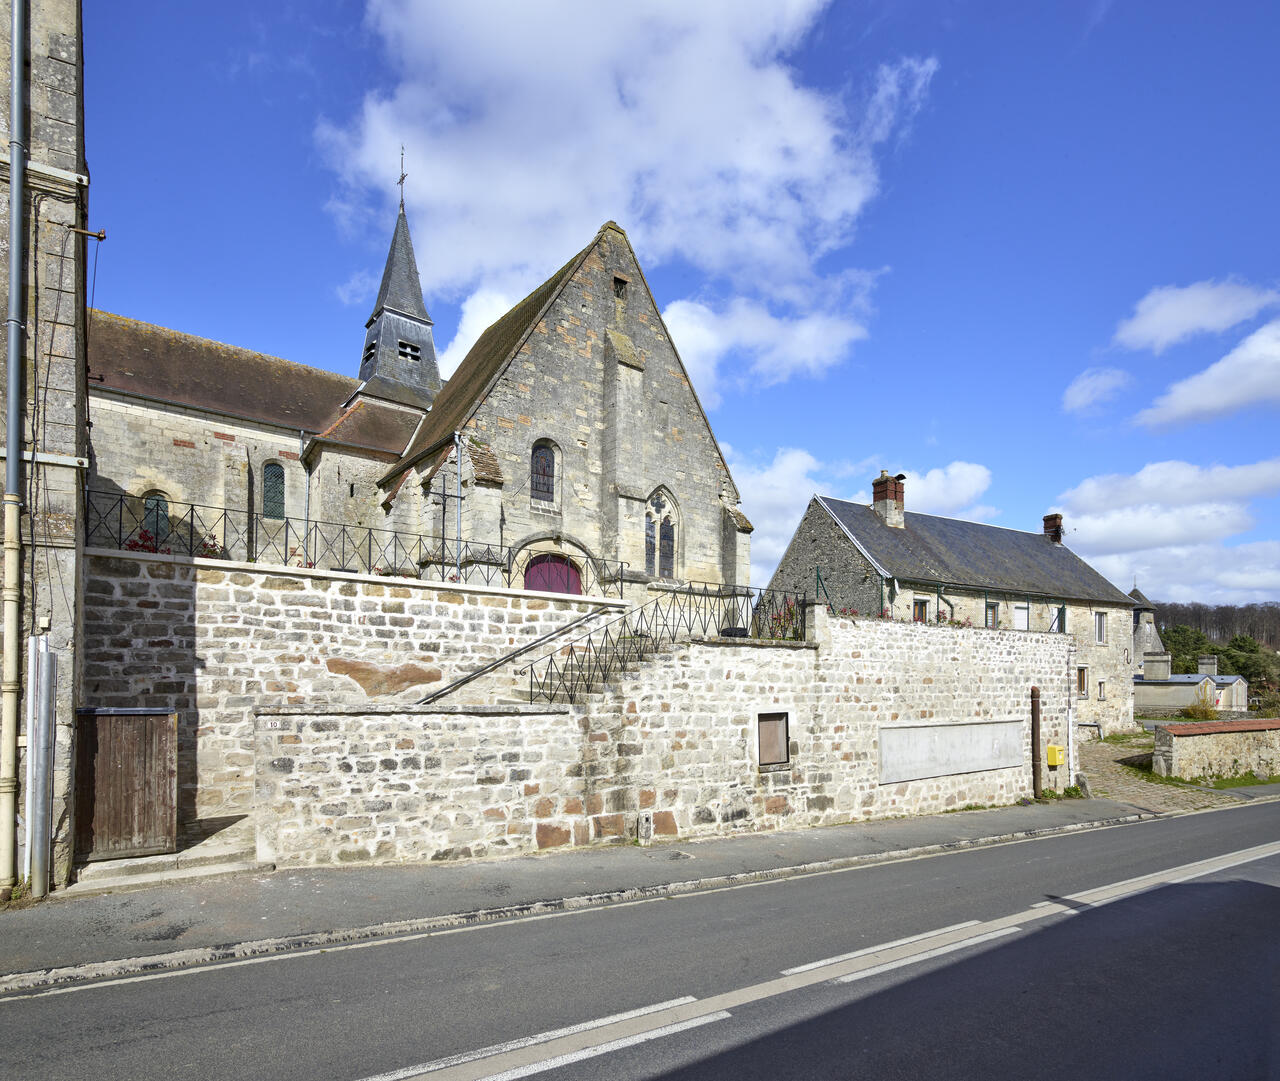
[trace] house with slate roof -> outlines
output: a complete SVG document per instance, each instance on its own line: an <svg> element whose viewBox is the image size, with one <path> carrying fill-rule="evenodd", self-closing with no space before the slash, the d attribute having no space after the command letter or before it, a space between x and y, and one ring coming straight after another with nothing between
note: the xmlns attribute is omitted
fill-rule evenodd
<svg viewBox="0 0 1280 1081"><path fill-rule="evenodd" d="M750 524L738 507L739 493L624 232L611 221L564 266L486 330L443 386L408 225L402 205L373 309L366 323L357 379L103 312L90 311L88 356L93 426L88 525L90 544L225 555L324 568L416 574L431 552L467 577L484 563L503 563L510 584L563 592L586 592L609 576L611 591L666 582L748 583Z"/></svg>
<svg viewBox="0 0 1280 1081"><path fill-rule="evenodd" d="M1175 714L1183 708L1203 703L1220 710L1243 711L1248 710L1248 682L1239 674L1219 675L1217 669L1218 657L1212 654L1199 656L1197 673L1172 674L1171 669L1171 654L1162 650L1147 653L1144 658L1144 670L1134 676L1134 708L1141 713Z"/></svg>
<svg viewBox="0 0 1280 1081"><path fill-rule="evenodd" d="M883 474L873 482L873 503L868 506L822 496L813 497L769 585L772 589L807 590L838 615L969 625L994 631L1070 635L1075 645L1073 661L1061 678L1070 684L1078 723L1095 727L1103 735L1133 725L1133 601L1062 544L1062 516L1045 515L1042 532L1034 533L905 511L905 477ZM975 684L973 695L980 700L983 689Z"/></svg>
<svg viewBox="0 0 1280 1081"><path fill-rule="evenodd" d="M1155 607L1149 599L1135 585L1128 595L1134 601L1133 618L1133 646L1132 655L1136 674L1142 674L1145 653L1164 653L1164 646L1154 619Z"/></svg>

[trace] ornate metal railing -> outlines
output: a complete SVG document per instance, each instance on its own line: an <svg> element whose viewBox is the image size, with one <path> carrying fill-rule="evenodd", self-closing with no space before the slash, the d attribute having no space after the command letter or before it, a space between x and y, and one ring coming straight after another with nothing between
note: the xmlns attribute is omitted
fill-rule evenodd
<svg viewBox="0 0 1280 1081"><path fill-rule="evenodd" d="M86 545L147 553L176 554L215 559L415 578L426 580L523 588L528 564L549 554L537 550L322 521L269 517L260 513L168 501L163 506L124 494L90 491L86 493ZM582 594L622 598L624 562L581 557L573 559L573 571Z"/></svg>
<svg viewBox="0 0 1280 1081"><path fill-rule="evenodd" d="M698 636L804 641L807 629L807 597L803 594L725 585L692 584L686 588L665 592L518 670L517 675L528 672L530 701L576 701L579 696L602 688L628 668L676 642Z"/></svg>

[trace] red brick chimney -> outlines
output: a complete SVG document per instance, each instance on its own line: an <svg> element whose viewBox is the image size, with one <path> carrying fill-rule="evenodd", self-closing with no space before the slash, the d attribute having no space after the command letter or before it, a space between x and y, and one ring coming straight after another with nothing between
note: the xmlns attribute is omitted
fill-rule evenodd
<svg viewBox="0 0 1280 1081"><path fill-rule="evenodd" d="M904 506L904 486L905 474L891 476L883 469L880 476L873 481L873 509L886 525L896 528L905 527Z"/></svg>
<svg viewBox="0 0 1280 1081"><path fill-rule="evenodd" d="M1063 516L1059 513L1043 515L1043 531L1045 536L1055 544L1061 544L1063 539Z"/></svg>

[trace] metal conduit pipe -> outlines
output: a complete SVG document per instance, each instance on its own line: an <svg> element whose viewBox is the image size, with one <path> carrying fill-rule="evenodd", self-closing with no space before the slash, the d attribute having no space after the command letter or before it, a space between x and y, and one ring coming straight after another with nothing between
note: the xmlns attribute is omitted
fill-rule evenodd
<svg viewBox="0 0 1280 1081"><path fill-rule="evenodd" d="M16 823L18 711L21 687L21 548L20 544L21 460L23 427L22 378L24 362L23 287L26 253L24 218L27 155L26 134L26 0L11 0L11 29L9 259L7 333L6 457L4 509L3 612L3 664L0 676L0 894L6 895L16 883Z"/></svg>

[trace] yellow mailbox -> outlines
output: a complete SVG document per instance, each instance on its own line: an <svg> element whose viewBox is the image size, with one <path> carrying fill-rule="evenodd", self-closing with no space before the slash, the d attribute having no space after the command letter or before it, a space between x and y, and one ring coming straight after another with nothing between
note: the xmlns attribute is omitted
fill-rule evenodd
<svg viewBox="0 0 1280 1081"><path fill-rule="evenodd" d="M1047 764L1051 767L1056 767L1065 765L1065 755L1064 748L1059 745L1048 745L1046 750L1047 754Z"/></svg>

